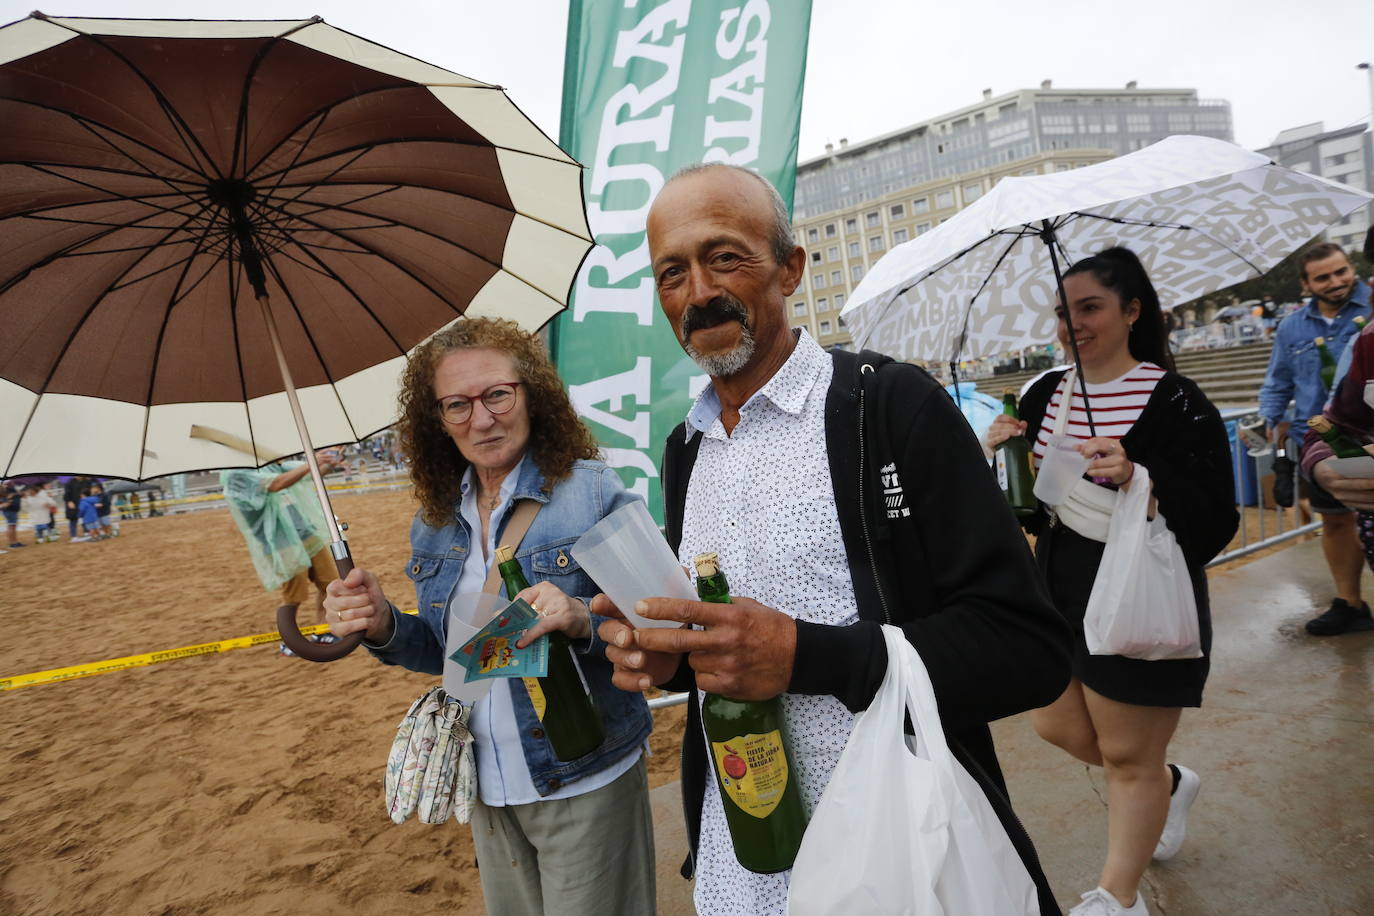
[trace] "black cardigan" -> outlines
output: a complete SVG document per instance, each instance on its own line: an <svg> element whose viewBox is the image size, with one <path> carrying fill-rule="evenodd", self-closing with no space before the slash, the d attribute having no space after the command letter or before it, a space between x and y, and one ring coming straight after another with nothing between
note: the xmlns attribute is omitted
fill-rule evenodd
<svg viewBox="0 0 1374 916"><path fill-rule="evenodd" d="M1121 440L1129 459L1147 469L1160 512L1177 540L1194 576L1229 543L1239 525L1230 445L1221 415L1193 381L1174 372L1167 372L1158 382L1138 420ZM1027 439L1034 443L1052 395L1067 370L1047 374L1036 382L1021 401L1020 418L1028 423ZM1038 534L1049 517L1043 509L1023 522L1028 530Z"/></svg>
<svg viewBox="0 0 1374 916"><path fill-rule="evenodd" d="M1051 603L1024 538L967 422L941 387L923 370L870 354L834 353L835 370L826 400L826 445L836 506L861 622L844 628L798 621L796 654L789 693L834 695L854 712L867 707L885 675L887 655L880 624L900 625L928 668L951 748L983 787L1041 891L1045 912L1058 912L1031 845L1009 805L987 722L1054 702L1069 683L1071 637L1066 624ZM691 669L684 663L670 688L692 691L683 754L683 794L691 848L695 852L707 769ZM701 436L687 440L681 424L668 438L662 475L667 536L675 552L680 541L686 491ZM825 486L824 481L798 481L797 487Z"/></svg>

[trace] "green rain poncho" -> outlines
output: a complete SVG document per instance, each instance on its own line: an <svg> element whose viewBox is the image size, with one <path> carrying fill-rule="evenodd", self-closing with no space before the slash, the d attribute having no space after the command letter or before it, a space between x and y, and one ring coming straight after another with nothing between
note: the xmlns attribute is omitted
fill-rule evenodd
<svg viewBox="0 0 1374 916"><path fill-rule="evenodd" d="M328 545L326 522L309 476L276 492L269 491L268 486L275 477L302 464L296 462L289 465L274 463L255 470L237 469L222 471L220 477L225 499L249 549L254 566L264 587L270 591L276 590L298 573L310 567L312 556Z"/></svg>

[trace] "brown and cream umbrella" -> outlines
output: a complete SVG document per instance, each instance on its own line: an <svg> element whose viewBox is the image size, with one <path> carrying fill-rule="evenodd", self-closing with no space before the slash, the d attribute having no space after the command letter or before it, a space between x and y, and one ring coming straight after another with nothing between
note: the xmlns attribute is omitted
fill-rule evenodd
<svg viewBox="0 0 1374 916"><path fill-rule="evenodd" d="M582 203L580 167L513 105L500 88L435 67L312 19L301 21L182 21L51 18L36 14L0 30L0 475L82 472L135 479L253 463L254 455L191 432L193 426L216 428L246 443L302 441L329 523L334 524L312 448L358 440L395 422L397 380L407 351L460 316L499 315L535 330L563 307L575 272L592 242ZM335 558L348 565L346 547L335 528Z"/></svg>

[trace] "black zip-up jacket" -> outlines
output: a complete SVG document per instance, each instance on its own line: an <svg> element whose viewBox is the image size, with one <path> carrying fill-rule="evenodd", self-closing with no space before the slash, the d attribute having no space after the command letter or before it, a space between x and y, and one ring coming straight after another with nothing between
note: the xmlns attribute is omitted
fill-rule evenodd
<svg viewBox="0 0 1374 916"><path fill-rule="evenodd" d="M1069 684L1071 639L1067 625L1052 605L1025 540L967 422L935 380L919 368L867 352L859 355L837 351L826 403L826 443L836 507L849 562L860 622L845 628L798 621L796 655L788 693L835 695L853 712L867 708L883 679L888 661L880 624L898 624L918 651L931 677L950 748L983 788L1036 883L1043 913L1059 913L1032 844L1011 809L987 722L1052 703ZM691 691L682 762L682 786L691 852L683 867L684 877L693 874L708 765L692 671L684 662L669 688ZM685 441L685 424L669 435L662 472L667 536L675 551L680 543L687 488L701 436ZM823 481L797 480L798 489L825 485Z"/></svg>

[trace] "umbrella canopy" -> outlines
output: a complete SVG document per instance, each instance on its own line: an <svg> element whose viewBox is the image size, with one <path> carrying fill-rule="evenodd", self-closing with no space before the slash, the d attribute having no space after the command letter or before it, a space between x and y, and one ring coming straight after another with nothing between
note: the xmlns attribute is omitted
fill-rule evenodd
<svg viewBox="0 0 1374 916"><path fill-rule="evenodd" d="M1277 165L1265 157L1217 139L1176 135L1139 151L1080 169L1040 176L1003 178L989 193L930 232L890 250L855 289L842 315L857 344L905 359L950 360L990 356L1055 339L1056 270L1051 256L1064 266L1108 247L1122 244L1138 253L1167 309L1263 273L1328 226L1372 200L1371 194Z"/></svg>
<svg viewBox="0 0 1374 916"><path fill-rule="evenodd" d="M395 421L397 378L408 350L461 315L502 315L534 331L562 308L577 268L592 243L582 204L580 167L518 110L498 87L452 73L326 25L321 20L217 22L47 18L36 15L0 29L0 388L0 474L82 472L135 479L253 463L253 455L190 433L193 423L213 427L249 442L291 443L298 438L271 338L274 323L314 446L359 440ZM263 290L246 282L260 262Z"/></svg>

